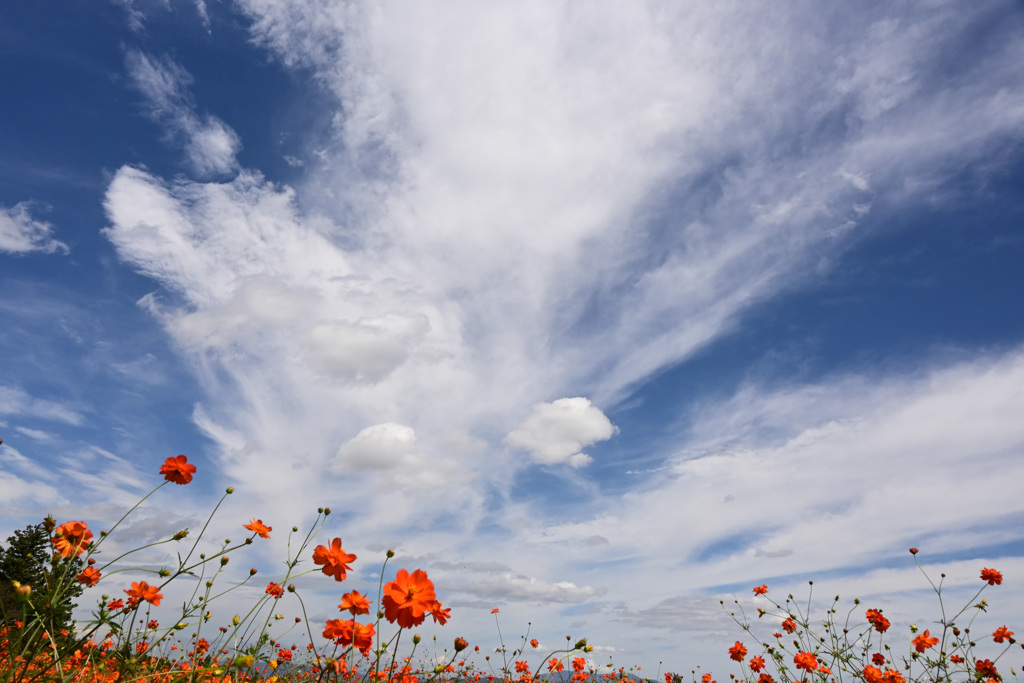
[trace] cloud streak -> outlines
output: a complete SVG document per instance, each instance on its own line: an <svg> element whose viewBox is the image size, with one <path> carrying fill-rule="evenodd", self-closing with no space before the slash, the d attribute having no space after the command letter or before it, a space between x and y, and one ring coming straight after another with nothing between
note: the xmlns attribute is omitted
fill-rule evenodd
<svg viewBox="0 0 1024 683"><path fill-rule="evenodd" d="M221 176L234 172L238 167L236 156L241 149L241 142L235 131L216 116L199 114L188 90L192 77L184 68L169 58L155 58L136 50L129 50L125 57L126 67L134 87L144 96L149 117L165 126L169 138L179 141L183 145L186 158L193 171L201 177Z"/></svg>

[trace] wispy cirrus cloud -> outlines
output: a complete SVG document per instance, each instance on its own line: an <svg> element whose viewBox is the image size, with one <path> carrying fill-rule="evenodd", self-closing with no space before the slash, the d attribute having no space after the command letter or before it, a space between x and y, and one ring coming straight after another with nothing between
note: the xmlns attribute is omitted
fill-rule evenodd
<svg viewBox="0 0 1024 683"><path fill-rule="evenodd" d="M234 172L238 167L236 156L241 149L241 141L233 129L216 116L199 114L188 88L193 77L181 66L168 57L155 58L137 50L129 50L125 56L126 68L134 86L145 98L148 115L165 127L169 138L182 144L189 166L201 177L224 175Z"/></svg>

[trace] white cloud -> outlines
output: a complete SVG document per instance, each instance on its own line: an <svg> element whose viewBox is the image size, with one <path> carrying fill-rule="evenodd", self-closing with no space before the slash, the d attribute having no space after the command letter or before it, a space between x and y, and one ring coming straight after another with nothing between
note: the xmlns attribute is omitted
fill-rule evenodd
<svg viewBox="0 0 1024 683"><path fill-rule="evenodd" d="M47 253L61 252L68 253L67 245L53 238L53 226L46 222L35 219L31 216L29 203L21 202L11 207L0 206L0 252L4 252L20 254L36 251Z"/></svg>
<svg viewBox="0 0 1024 683"><path fill-rule="evenodd" d="M32 417L74 425L81 425L84 421L82 414L76 410L58 402L34 398L23 390L15 387L0 386L0 415L16 415Z"/></svg>
<svg viewBox="0 0 1024 683"><path fill-rule="evenodd" d="M721 337L751 307L813 277L819 263L839 260L872 210L941 202L947 180L1022 134L1024 103L1018 87L1024 42L1004 37L954 63L940 58L994 3L887 4L859 11L707 4L605 2L580 10L541 1L498 4L245 0L257 38L287 65L310 68L338 102L334 137L311 142L320 160L294 189L274 185L251 169L227 183L168 182L127 166L116 173L106 196L110 238L122 259L166 288L144 299L195 367L205 395L194 417L217 446L223 474L266 505L266 518L294 519L297 495L345 510L373 543L401 542L411 555L505 562L514 580L467 588L471 596L499 590L526 602L545 590L594 603L600 617L666 617L682 589L857 566L923 537L952 552L969 541L936 534L974 524L975 540L1007 537L985 506L949 506L954 499L1016 500L1007 483L1019 477L1020 354L946 366L907 377L848 377L774 392L754 385L699 414L658 479L637 478L624 495L588 490L587 503L555 519L507 494L521 469L538 462L584 465L586 446L611 436L615 426L590 401L609 409L647 378ZM171 62L146 59L137 81L157 111L197 114L187 94L187 75ZM622 646L651 647L641 627ZM514 459L501 444L505 437L532 458ZM591 626L609 640L620 635L594 617ZM851 539L822 553L820 538ZM591 586L609 587L599 606Z"/></svg>
<svg viewBox="0 0 1024 683"><path fill-rule="evenodd" d="M583 467L591 461L590 457L580 451L585 447L610 438L616 433L617 429L598 407L592 406L588 398L561 398L551 403L538 403L533 406L531 414L514 430L506 436L506 442L512 446L529 451L535 461L544 464L568 463L574 467Z"/></svg>
<svg viewBox="0 0 1024 683"><path fill-rule="evenodd" d="M394 423L384 423L365 428L339 448L334 461L334 470L341 472L352 470L377 469L390 469L406 463L415 450L416 439L414 430L406 426Z"/></svg>
<svg viewBox="0 0 1024 683"><path fill-rule="evenodd" d="M134 85L145 96L150 117L166 126L169 137L181 141L190 165L197 174L204 177L228 174L238 169L236 156L241 148L241 142L234 130L218 118L211 115L199 116L188 88L193 79L186 70L169 58L157 59L138 51L133 50L126 53L126 67Z"/></svg>

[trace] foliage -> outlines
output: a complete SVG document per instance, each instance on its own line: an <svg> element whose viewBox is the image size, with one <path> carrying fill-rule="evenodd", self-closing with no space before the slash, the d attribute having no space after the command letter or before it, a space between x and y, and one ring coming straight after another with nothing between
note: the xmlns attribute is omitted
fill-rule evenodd
<svg viewBox="0 0 1024 683"><path fill-rule="evenodd" d="M39 634L47 632L58 635L72 628L72 613L77 604L73 601L83 592L83 587L74 581L62 581L61 577L72 576L81 571L84 565L82 560L76 557L65 557L53 552L50 534L55 529L55 519L48 517L41 522L16 531L7 540L7 548L0 547L0 624L11 627L17 620L24 623L23 633ZM18 590L14 584L30 587L30 591Z"/></svg>

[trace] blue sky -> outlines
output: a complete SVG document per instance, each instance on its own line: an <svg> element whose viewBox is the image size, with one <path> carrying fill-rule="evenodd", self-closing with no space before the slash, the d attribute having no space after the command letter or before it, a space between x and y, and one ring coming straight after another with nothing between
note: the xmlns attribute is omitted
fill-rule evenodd
<svg viewBox="0 0 1024 683"><path fill-rule="evenodd" d="M761 583L798 593L810 578L827 594L873 596L900 625L936 614L905 549L913 545L961 591L976 585L979 566L999 566L1009 579L999 600L1021 604L1024 431L1024 12L1015 2L775 3L429 3L290 0L68 2L19 4L0 16L0 437L0 530L4 535L49 513L100 528L149 487L163 458L185 452L200 471L191 487L160 493L127 529L124 544L195 526L225 485L237 487L214 535L234 534L252 516L280 529L309 522L319 504L334 509L329 531L366 562L352 577L369 585L383 548L395 547L404 566L427 568L455 616L441 634L493 638L490 609L554 645L568 632L591 637L595 660L662 670L725 665L727 647L740 635L717 603ZM283 537L254 550L253 563L272 571ZM330 619L330 589L309 577Z"/></svg>

